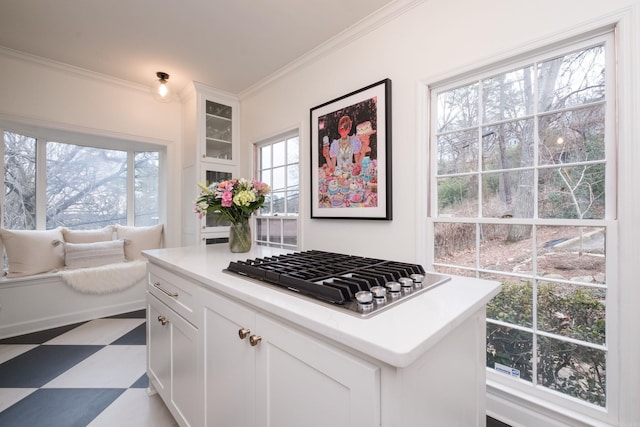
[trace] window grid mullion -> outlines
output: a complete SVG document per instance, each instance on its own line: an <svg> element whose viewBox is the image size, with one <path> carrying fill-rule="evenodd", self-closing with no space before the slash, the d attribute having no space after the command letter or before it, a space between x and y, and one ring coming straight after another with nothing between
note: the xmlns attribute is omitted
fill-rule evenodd
<svg viewBox="0 0 640 427"><path fill-rule="evenodd" d="M36 140L36 229L41 230L46 229L47 205L47 192L46 147L47 141L39 137Z"/></svg>
<svg viewBox="0 0 640 427"><path fill-rule="evenodd" d="M611 87L605 88L605 99L610 102L596 101L578 105L572 105L551 111L539 111L540 88L539 65L540 61L550 61L549 55L537 53L538 61L528 62L532 68L532 79L533 105L530 113L527 117L533 119L532 152L533 158L531 167L484 171L483 167L484 145L481 137L483 126L488 125L483 123L483 94L484 90L483 81L479 80L478 91L478 109L477 113L479 130L476 138L478 142L476 171L452 174L437 175L438 158L440 148L437 142L439 136L451 133L474 130L477 126L470 126L440 133L433 124L437 122L439 105L437 101L438 95L461 87L450 82L447 87L442 86L431 91L431 103L432 113L430 117L432 133L430 152L432 168L432 178L430 203L432 215L426 220L434 231L437 223L462 224L475 224L475 269L459 265L438 263L433 260L433 265L461 269L469 271L475 270L476 278L483 272L480 254L480 246L484 231L483 224L496 224L505 225L516 224L531 225L532 254L531 265L534 272L539 272L539 250L537 241L543 231L539 226L602 227L608 239L607 231L615 214L611 215L615 208L615 199L616 195L615 176L613 172L615 152L612 147L610 131L614 125L611 121L612 114L608 107L611 103L609 97L612 93ZM540 219L540 209L546 206L540 206L541 197L540 180L545 178L541 171L559 167L576 166L587 166L591 164L598 164L605 165L606 175L606 189L604 202L606 211L605 217L601 219L591 220L556 218L546 218ZM570 112L605 103L605 159L595 160L584 160L568 164L540 164L540 117L561 112ZM532 171L533 177L531 198L533 205L531 218L516 218L504 220L500 220L493 218L483 218L486 213L483 204L483 177L488 173L513 172L511 171ZM477 214L468 218L458 217L439 217L440 196L437 182L439 178L461 176L472 177L476 175L478 179L477 188L478 193ZM540 330L541 322L538 311L545 308L538 305L539 283L544 278L536 273L531 276L532 290L532 326L530 330L532 336L531 381L534 388L553 390L553 387L549 387L538 381L539 362L537 357L538 351L539 338L544 337L579 346L590 348L604 352L604 357L609 358L607 345L600 345ZM579 48L574 44L572 48L558 50L557 58L577 52ZM608 75L614 72L614 65L609 62L611 55L609 50L606 54L606 62L605 69ZM478 80L467 77L463 82L464 86L475 84ZM610 398L608 381L602 385L606 398ZM550 282L562 285L575 285L568 280L555 282L552 278ZM511 327L511 323L492 321L488 323L498 324L504 327ZM597 284L594 289L608 289L608 283ZM611 308L607 307L604 317L607 322L607 327ZM611 85L612 77L608 76L604 84ZM597 42L589 41L590 46L594 47L603 42ZM470 200L471 196L465 194L461 200ZM488 271L489 274L504 274L499 271ZM570 393L563 391L563 396L574 397ZM502 120L498 124L511 122L515 120ZM604 339L609 340L609 327ZM584 47L585 41L578 44L583 45L580 49L589 49ZM582 283L575 283L576 286L582 286ZM602 367L607 370L608 363ZM542 317L543 325L547 325ZM466 260L464 264L471 265ZM522 329L515 325L515 329ZM471 262L471 257L466 259ZM492 75L498 75L495 71ZM589 403L586 399L582 401Z"/></svg>

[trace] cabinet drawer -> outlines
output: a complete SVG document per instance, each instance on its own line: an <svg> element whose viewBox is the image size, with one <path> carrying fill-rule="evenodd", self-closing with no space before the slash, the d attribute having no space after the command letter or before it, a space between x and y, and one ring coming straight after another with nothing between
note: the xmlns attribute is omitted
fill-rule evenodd
<svg viewBox="0 0 640 427"><path fill-rule="evenodd" d="M190 322L196 324L195 314L196 310L195 305L196 298L194 294L197 290L197 286L180 277L169 271L149 263L149 271L147 288L150 293L155 296L173 310Z"/></svg>

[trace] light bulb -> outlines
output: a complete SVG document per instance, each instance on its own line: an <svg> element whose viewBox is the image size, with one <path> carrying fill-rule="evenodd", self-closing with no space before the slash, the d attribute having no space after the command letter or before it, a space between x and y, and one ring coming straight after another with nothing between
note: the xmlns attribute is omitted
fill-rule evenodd
<svg viewBox="0 0 640 427"><path fill-rule="evenodd" d="M163 102L167 102L171 100L171 92L168 86L168 82L169 76L167 73L161 72L157 72L156 75L158 79L154 86L153 93L154 98L158 100Z"/></svg>
<svg viewBox="0 0 640 427"><path fill-rule="evenodd" d="M158 91L159 95L163 98L167 96L169 91L168 90L166 83L165 83L161 81L159 86Z"/></svg>

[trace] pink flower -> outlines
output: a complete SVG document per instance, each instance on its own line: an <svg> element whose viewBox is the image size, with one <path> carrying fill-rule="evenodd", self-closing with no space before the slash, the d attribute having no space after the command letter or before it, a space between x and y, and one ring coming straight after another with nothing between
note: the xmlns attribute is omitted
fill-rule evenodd
<svg viewBox="0 0 640 427"><path fill-rule="evenodd" d="M261 195L265 195L270 192L270 187L265 183L255 179L252 179L252 184L256 191Z"/></svg>
<svg viewBox="0 0 640 427"><path fill-rule="evenodd" d="M233 190L234 182L230 180L228 181L224 181L219 183L218 188L220 190L227 191L231 192Z"/></svg>
<svg viewBox="0 0 640 427"><path fill-rule="evenodd" d="M231 207L233 202L233 195L231 191L225 191L222 196L222 200L221 205L224 207Z"/></svg>

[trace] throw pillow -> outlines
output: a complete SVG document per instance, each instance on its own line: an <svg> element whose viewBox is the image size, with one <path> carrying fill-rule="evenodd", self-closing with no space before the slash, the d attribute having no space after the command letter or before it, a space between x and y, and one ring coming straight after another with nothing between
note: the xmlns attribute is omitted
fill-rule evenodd
<svg viewBox="0 0 640 427"><path fill-rule="evenodd" d="M7 256L8 269L7 276L9 278L26 276L35 274L44 273L64 266L64 253L63 246L59 243L63 240L62 231L58 228L50 230L13 230L1 229L0 234Z"/></svg>
<svg viewBox="0 0 640 427"><path fill-rule="evenodd" d="M107 241L111 241L113 238L113 234L114 226L110 225L101 229L83 230L73 230L66 228L62 228L62 232L65 242L76 243L89 243Z"/></svg>
<svg viewBox="0 0 640 427"><path fill-rule="evenodd" d="M124 240L112 240L110 241L87 243L64 243L65 255L65 265L70 268L93 267L109 264L124 262L125 258L124 253Z"/></svg>
<svg viewBox="0 0 640 427"><path fill-rule="evenodd" d="M125 239L125 257L127 261L139 259L144 259L144 256L140 252L147 249L156 249L161 247L162 243L163 224L159 224L154 226L140 227L125 226L117 225L116 230L117 239Z"/></svg>

